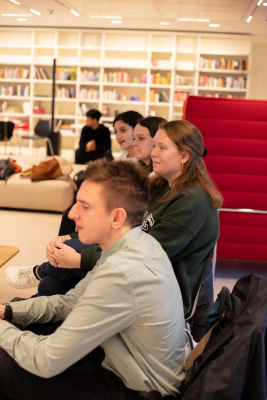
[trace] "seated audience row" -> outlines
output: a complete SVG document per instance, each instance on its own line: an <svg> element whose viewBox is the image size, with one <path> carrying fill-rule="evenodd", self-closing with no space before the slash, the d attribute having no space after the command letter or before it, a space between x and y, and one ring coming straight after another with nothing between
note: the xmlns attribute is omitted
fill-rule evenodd
<svg viewBox="0 0 267 400"><path fill-rule="evenodd" d="M209 178L202 157L205 152L204 144L200 132L191 124L186 121L173 121L168 123L163 119L155 117L149 117L139 120L139 115L132 110L115 117L114 126L118 142L132 155L131 144L132 138L136 155L148 169L147 174L151 169L151 156L153 161L153 168L156 175L151 177L151 197L142 225L142 229L157 239L169 257L182 292L185 316L190 313L201 279L203 283L200 292L200 306L197 311L198 324L193 326L193 332L195 340L199 341L205 332L205 318L213 303L213 282L209 257L219 235L219 221L216 209L221 203L221 197ZM38 266L22 267L13 267L6 270L6 278L9 283L17 287L38 286L38 295L64 294L78 283L94 266L101 254L101 250L98 245L85 246L78 239L77 233L69 235L64 235L51 241L47 248L47 256L49 261ZM202 278L205 270L205 279Z"/></svg>
<svg viewBox="0 0 267 400"><path fill-rule="evenodd" d="M114 123L116 134L128 153L126 160L136 158L136 162L99 160L90 163L83 175L84 180L77 194L77 201L69 212L69 217L75 221L75 233L58 237L47 245L48 262L37 266L8 268L5 275L10 284L17 286L38 286L38 297L0 306L0 399L50 398L65 399L120 399L125 400L173 398L179 396L185 375L184 358L185 343L184 316L190 312L199 285L206 273L201 308L207 314L213 302L213 285L208 260L219 235L219 222L217 208L221 205L222 197L209 178L203 159L206 152L201 134L195 126L186 121L167 121L153 116L138 120L133 130L128 132L132 136L134 152L125 146L127 134L123 137L120 131L127 128L125 120L119 117ZM40 288L48 292L40 294Z"/></svg>

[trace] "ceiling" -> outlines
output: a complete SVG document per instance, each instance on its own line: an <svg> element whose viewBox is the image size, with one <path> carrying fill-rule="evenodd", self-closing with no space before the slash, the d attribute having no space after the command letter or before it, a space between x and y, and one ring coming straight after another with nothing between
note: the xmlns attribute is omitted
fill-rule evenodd
<svg viewBox="0 0 267 400"><path fill-rule="evenodd" d="M0 26L54 27L85 28L128 29L176 31L221 32L267 35L267 6L262 6L265 1L257 7L258 0L37 0L16 0L22 4L17 5L8 0L0 0ZM121 16L121 24L111 23L111 19L92 18L92 16L105 16ZM1 14L31 14L26 21L18 21L18 17L5 17ZM210 19L210 22L190 22L178 21L177 18ZM209 23L221 24L217 28L209 27ZM39 12L40 17L29 11L31 8ZM79 13L79 17L72 14L70 8ZM245 22L252 13L253 17L250 23ZM160 25L161 22L169 23L169 25Z"/></svg>

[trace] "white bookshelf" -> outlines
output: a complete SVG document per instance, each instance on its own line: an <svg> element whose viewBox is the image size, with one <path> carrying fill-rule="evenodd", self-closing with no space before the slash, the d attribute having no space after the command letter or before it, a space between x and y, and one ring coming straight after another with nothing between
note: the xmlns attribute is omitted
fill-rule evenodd
<svg viewBox="0 0 267 400"><path fill-rule="evenodd" d="M81 104L102 110L102 106L108 106L109 113L105 120L113 121L115 113L133 109L145 115L150 114L152 110L166 119L181 118L184 98L189 94L199 95L248 97L250 58L250 37L245 35L202 34L182 32L174 33L162 32L70 29L34 28L0 28L0 68L16 69L16 67L30 70L30 79L0 77L0 86L30 86L30 97L14 96L0 96L0 104L7 101L7 106L16 106L19 112L11 117L18 117L29 122L31 133L39 118L51 119L52 85L52 65L55 58L57 67L76 68L76 76L74 80L56 80L56 85L66 91L74 90L75 98L55 97L55 119L63 119L63 124L78 126L85 123L85 117L79 113ZM211 68L204 68L201 64L202 58L242 60L246 62L247 70ZM222 78L245 79L245 88L203 86L199 84L200 78L205 75L207 81ZM44 69L48 79L35 79L35 67ZM99 76L97 81L91 81L83 78L85 70ZM29 114L25 115L23 109L23 102L29 102ZM33 114L34 107L44 108L44 114ZM74 130L73 139L81 131L77 126ZM152 82L156 75L163 83ZM2 118L9 113L5 112L0 114ZM128 81L119 81L119 76ZM150 101L153 93L155 101ZM118 100L118 96L125 100ZM65 137L71 138L69 133Z"/></svg>

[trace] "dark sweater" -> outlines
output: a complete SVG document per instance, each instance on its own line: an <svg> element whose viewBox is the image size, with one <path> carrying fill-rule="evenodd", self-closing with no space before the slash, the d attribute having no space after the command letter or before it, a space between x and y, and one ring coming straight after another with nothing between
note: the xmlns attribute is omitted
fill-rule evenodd
<svg viewBox="0 0 267 400"><path fill-rule="evenodd" d="M94 130L90 127L84 126L82 130L80 139L79 146L81 150L88 154L90 153L90 159L96 159L101 158L101 155L106 151L111 149L111 142L110 133L109 129L102 124L100 124L98 128ZM96 150L87 153L86 150L86 145L90 140L94 140L96 144Z"/></svg>
<svg viewBox="0 0 267 400"><path fill-rule="evenodd" d="M160 187L152 189L148 209L145 214L142 226L143 230L151 235L160 243L167 254L171 262L182 292L185 315L191 308L193 299L194 299L200 278L210 253L217 241L219 236L219 221L217 209L211 206L211 200L208 194L202 189L196 186L192 186L192 193L188 191L177 195L165 203L159 202L169 188L167 182ZM82 250L81 255L81 268L92 270L101 253L100 247L96 245L90 248ZM76 233L70 236L77 237Z"/></svg>

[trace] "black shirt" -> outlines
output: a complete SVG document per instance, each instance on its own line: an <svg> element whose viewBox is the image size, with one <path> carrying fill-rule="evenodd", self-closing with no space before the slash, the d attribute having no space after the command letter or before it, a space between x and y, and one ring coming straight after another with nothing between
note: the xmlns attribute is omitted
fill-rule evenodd
<svg viewBox="0 0 267 400"><path fill-rule="evenodd" d="M110 133L109 129L102 124L100 124L98 128L98 129L93 130L95 129L89 128L91 127L84 126L82 130L79 145L80 149L86 153L86 150L86 145L89 141L94 140L96 144L96 150L87 153L88 154L90 154L92 160L93 159L101 158L101 157L106 151L111 149L111 142Z"/></svg>

